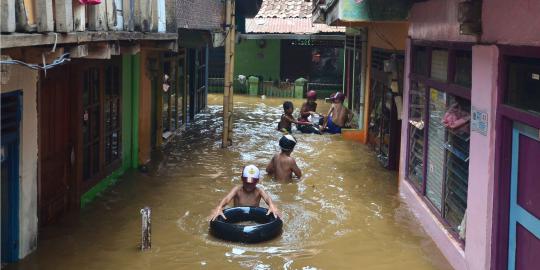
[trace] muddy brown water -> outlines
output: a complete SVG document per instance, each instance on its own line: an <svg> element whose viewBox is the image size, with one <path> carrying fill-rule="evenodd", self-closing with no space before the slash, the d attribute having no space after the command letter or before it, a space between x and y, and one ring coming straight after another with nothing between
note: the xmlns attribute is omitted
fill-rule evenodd
<svg viewBox="0 0 540 270"><path fill-rule="evenodd" d="M262 99L258 97L235 97L235 145L226 150L220 148L221 117L221 96L209 95L209 108L195 119L183 133L173 139L164 150L157 153L148 173L128 172L119 183L93 202L79 214L68 216L57 224L41 230L38 250L17 264L9 265L6 269L35 270L93 269L360 269L452 269L399 196L397 185L397 174L381 168L373 153L364 145L344 140L338 135L329 136L295 134L299 142L293 154L304 174L302 181L290 183L278 183L265 176L258 185L268 191L284 215L283 235L269 242L248 245L223 242L209 235L206 218L217 203L234 185L240 184L239 174L244 165L252 163L263 168L278 149L277 144L280 134L275 131L275 120L280 117L283 99ZM141 220L139 210L146 205L152 207L152 250L142 253L137 249L140 239ZM296 114L302 101L294 99ZM327 104L320 104L320 111L327 110Z"/></svg>

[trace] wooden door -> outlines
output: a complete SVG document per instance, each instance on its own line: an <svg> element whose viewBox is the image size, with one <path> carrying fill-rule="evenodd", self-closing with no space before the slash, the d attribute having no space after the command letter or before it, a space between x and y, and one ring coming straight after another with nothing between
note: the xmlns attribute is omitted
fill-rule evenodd
<svg viewBox="0 0 540 270"><path fill-rule="evenodd" d="M518 270L537 269L540 264L540 177L540 166L538 166L540 158L540 130L514 121L512 136L512 140L510 196L508 266L509 270L520 269Z"/></svg>
<svg viewBox="0 0 540 270"><path fill-rule="evenodd" d="M72 175L72 166L74 163L75 154L74 143L75 132L72 128L71 121L73 99L70 98L72 91L69 90L68 70L66 66L61 66L41 74L41 85L38 102L39 110L39 202L40 212L39 216L41 225L46 225L52 222L68 209L70 201L70 191L74 182Z"/></svg>

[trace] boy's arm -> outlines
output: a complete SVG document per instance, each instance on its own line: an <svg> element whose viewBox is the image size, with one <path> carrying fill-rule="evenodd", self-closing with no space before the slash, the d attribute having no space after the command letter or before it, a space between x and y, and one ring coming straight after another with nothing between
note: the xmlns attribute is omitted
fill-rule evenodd
<svg viewBox="0 0 540 270"><path fill-rule="evenodd" d="M287 115L285 115L285 117L287 120L287 121L297 124L299 124L297 120L294 119L294 118Z"/></svg>
<svg viewBox="0 0 540 270"><path fill-rule="evenodd" d="M325 118L322 129L325 129L328 123L328 120L330 116L334 109L334 105L332 104L328 112L328 113Z"/></svg>
<svg viewBox="0 0 540 270"><path fill-rule="evenodd" d="M300 179L302 175L302 173L300 169L297 165L295 160L293 158L292 163L292 169L293 173L297 176L296 177Z"/></svg>
<svg viewBox="0 0 540 270"><path fill-rule="evenodd" d="M265 201L269 208L269 209L267 213L268 216L271 212L273 214L275 218L281 218L281 214L280 214L278 209L274 204L270 196L261 188L259 188L259 191L262 198Z"/></svg>
<svg viewBox="0 0 540 270"><path fill-rule="evenodd" d="M223 208L227 205L233 200L237 193L239 188L239 186L235 186L220 202L216 208L213 211L210 217L210 220L213 221L219 216L222 216L225 220L226 218L223 213Z"/></svg>
<svg viewBox="0 0 540 270"><path fill-rule="evenodd" d="M270 162L268 164L266 168L266 172L271 175L272 174L274 173L274 163L275 155L274 155Z"/></svg>

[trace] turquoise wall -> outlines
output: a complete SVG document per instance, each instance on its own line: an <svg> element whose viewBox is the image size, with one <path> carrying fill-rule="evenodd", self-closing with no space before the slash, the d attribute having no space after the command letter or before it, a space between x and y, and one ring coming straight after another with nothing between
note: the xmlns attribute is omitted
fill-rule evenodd
<svg viewBox="0 0 540 270"><path fill-rule="evenodd" d="M409 11L414 1L410 0L365 0L360 2L356 0L342 0L338 2L339 8L339 19L346 21L401 21L406 20Z"/></svg>
<svg viewBox="0 0 540 270"><path fill-rule="evenodd" d="M280 50L281 52L280 40L266 40L266 45L263 49L259 45L259 40L243 40L236 46L235 65L235 79L240 74L248 76L252 75L259 76L263 76L265 80L271 80L279 79L280 73Z"/></svg>

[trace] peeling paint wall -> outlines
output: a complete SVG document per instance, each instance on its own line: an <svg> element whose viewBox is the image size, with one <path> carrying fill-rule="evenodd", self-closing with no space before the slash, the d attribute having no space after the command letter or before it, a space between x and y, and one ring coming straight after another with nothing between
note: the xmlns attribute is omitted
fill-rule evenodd
<svg viewBox="0 0 540 270"><path fill-rule="evenodd" d="M38 72L22 66L10 66L11 70L8 83L0 86L2 94L17 90L22 90L23 94L21 126L20 133L20 161L19 170L20 176L19 229L19 257L22 258L32 252L37 246L38 220L37 215L37 172L38 150L37 90Z"/></svg>

